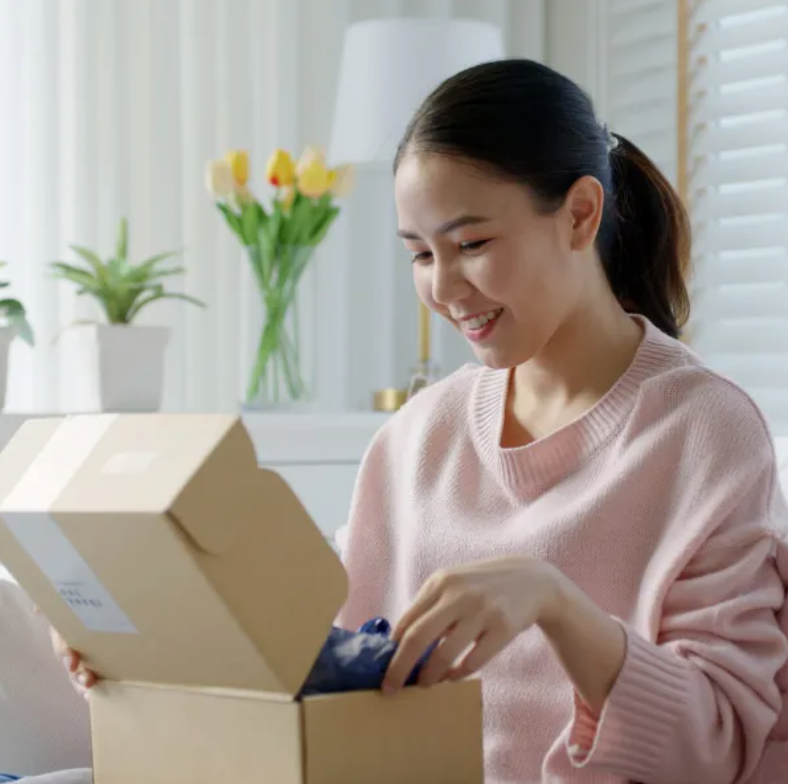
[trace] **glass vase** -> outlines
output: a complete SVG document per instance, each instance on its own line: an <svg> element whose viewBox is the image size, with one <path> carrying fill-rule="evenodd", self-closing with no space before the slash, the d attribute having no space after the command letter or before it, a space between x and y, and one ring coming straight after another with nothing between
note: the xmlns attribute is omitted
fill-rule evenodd
<svg viewBox="0 0 788 784"><path fill-rule="evenodd" d="M256 248L248 248L247 253L261 301L264 317L248 376L244 404L246 409L261 410L305 410L309 403L309 390L303 376L297 302L298 285L314 251L313 246L281 246L268 255Z"/></svg>

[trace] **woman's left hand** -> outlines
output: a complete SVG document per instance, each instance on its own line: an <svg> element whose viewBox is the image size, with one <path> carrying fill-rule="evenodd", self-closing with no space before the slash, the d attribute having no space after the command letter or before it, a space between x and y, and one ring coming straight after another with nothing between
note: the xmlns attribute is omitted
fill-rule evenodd
<svg viewBox="0 0 788 784"><path fill-rule="evenodd" d="M480 669L520 634L535 624L546 622L556 613L561 575L552 565L531 557L508 557L474 564L436 573L424 585L413 604L396 626L393 636L400 644L389 666L383 687L389 693L400 689L424 653L436 641L440 641L420 671L419 685L430 686L443 680L464 678Z"/></svg>

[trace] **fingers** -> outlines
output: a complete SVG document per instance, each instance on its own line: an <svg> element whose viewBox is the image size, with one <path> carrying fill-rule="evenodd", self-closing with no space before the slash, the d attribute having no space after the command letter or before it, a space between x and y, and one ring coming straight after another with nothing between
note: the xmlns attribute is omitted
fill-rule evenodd
<svg viewBox="0 0 788 784"><path fill-rule="evenodd" d="M419 685L428 687L437 684L446 678L455 663L466 650L475 643L484 630L479 618L469 618L461 622L449 632L432 653L419 674Z"/></svg>
<svg viewBox="0 0 788 784"><path fill-rule="evenodd" d="M456 667L450 670L447 677L452 680L460 680L477 672L494 658L497 654L501 652L508 642L509 638L504 632L498 630L487 632L481 636Z"/></svg>
<svg viewBox="0 0 788 784"><path fill-rule="evenodd" d="M391 636L393 640L400 642L407 631L415 622L436 604L440 597L440 593L432 582L428 581L417 595L413 603L400 619L393 630Z"/></svg>
<svg viewBox="0 0 788 784"><path fill-rule="evenodd" d="M97 679L96 674L89 670L81 662L74 676L74 679L81 688L88 690L95 686Z"/></svg>
<svg viewBox="0 0 788 784"><path fill-rule="evenodd" d="M62 637L53 629L50 632L53 648L56 654L60 656L64 667L72 681L79 690L87 690L93 687L97 681L97 676L90 670L85 665L79 653L68 647Z"/></svg>
<svg viewBox="0 0 788 784"><path fill-rule="evenodd" d="M65 649L61 656L65 670L71 675L75 675L81 664L81 660L78 654L74 651L70 649Z"/></svg>
<svg viewBox="0 0 788 784"><path fill-rule="evenodd" d="M413 669L432 643L444 636L448 630L456 621L454 608L450 605L436 604L422 616L412 623L402 635L400 643L389 665L383 684L383 690L388 693L392 693L403 687Z"/></svg>

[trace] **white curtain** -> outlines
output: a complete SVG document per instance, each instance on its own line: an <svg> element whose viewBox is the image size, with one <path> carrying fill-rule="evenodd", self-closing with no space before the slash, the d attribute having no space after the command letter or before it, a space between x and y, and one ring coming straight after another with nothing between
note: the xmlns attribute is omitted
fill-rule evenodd
<svg viewBox="0 0 788 784"><path fill-rule="evenodd" d="M139 321L171 326L172 338L167 357L166 410L231 411L237 409L260 316L238 248L203 189L204 162L230 148L248 148L253 161L253 182L261 191L264 160L277 145L297 152L307 142L328 146L339 57L345 25L361 18L397 15L461 16L491 20L505 29L510 53L541 57L543 0L56 0L0 0L0 259L10 262L3 272L29 310L37 340L34 350L14 341L6 410L53 412L72 408L74 381L85 370L53 336L71 321L98 316L94 304L51 279L48 262L69 257L68 245L75 242L111 254L119 217L128 216L133 257L181 248L188 273L172 285L209 303L205 311L176 301L154 304ZM390 182L369 182L362 176L356 193L315 259L301 296L305 370L319 409L336 410L367 406L373 388L404 381L415 348L416 318L407 262L393 257ZM461 359L457 346L438 334L447 371Z"/></svg>
<svg viewBox="0 0 788 784"><path fill-rule="evenodd" d="M611 130L620 133L642 148L675 185L677 172L677 86L678 82L677 43L678 24L676 0L602 0L605 73L601 82L600 109Z"/></svg>

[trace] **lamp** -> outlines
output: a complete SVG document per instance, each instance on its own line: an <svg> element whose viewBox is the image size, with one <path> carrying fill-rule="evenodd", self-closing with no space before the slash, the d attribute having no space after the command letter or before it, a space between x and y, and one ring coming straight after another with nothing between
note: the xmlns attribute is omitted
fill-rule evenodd
<svg viewBox="0 0 788 784"><path fill-rule="evenodd" d="M329 156L331 161L389 167L410 119L428 93L449 76L478 63L500 59L503 55L503 40L499 27L475 20L445 19L385 18L359 22L349 26L345 36ZM431 381L435 374L430 347L431 313L420 303L419 322L418 361L410 385L410 395ZM401 401L405 397L392 389L389 394L378 393L376 400Z"/></svg>

